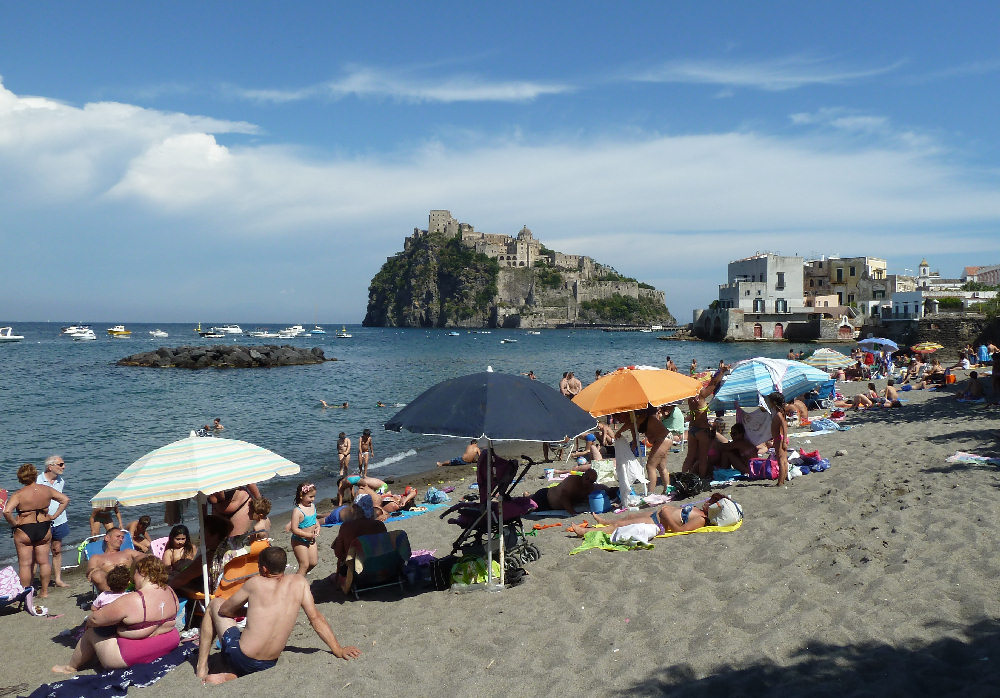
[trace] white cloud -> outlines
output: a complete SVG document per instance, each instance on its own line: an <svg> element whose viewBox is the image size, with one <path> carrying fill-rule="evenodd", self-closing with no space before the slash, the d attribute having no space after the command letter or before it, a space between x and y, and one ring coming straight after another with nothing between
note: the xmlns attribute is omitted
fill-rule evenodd
<svg viewBox="0 0 1000 698"><path fill-rule="evenodd" d="M319 84L291 89L252 89L229 86L224 91L234 97L264 102L283 103L322 98L340 98L348 96L386 98L412 102L521 102L533 100L541 96L571 92L575 89L568 84L547 83L528 81L494 81L472 75L463 75L438 78L423 78L358 66L350 66L342 78Z"/></svg>
<svg viewBox="0 0 1000 698"><path fill-rule="evenodd" d="M863 80L890 72L898 68L903 63L899 62L890 65L865 69L850 69L833 65L831 60L796 56L792 56L763 61L683 60L670 61L660 66L636 74L631 79L642 82L707 84L760 89L767 91L784 91L817 84L842 85Z"/></svg>

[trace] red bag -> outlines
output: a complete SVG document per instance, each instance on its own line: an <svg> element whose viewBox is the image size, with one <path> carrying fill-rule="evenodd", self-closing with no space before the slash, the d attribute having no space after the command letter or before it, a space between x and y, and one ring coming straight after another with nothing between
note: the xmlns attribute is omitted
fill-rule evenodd
<svg viewBox="0 0 1000 698"><path fill-rule="evenodd" d="M779 466L776 459L754 458L749 461L749 467L747 475L748 479L753 480L774 480L778 479L779 473Z"/></svg>

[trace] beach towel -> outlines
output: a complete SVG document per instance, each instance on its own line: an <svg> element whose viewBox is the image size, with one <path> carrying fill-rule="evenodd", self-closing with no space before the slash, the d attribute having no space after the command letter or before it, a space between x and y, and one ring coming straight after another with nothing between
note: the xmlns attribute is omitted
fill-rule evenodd
<svg viewBox="0 0 1000 698"><path fill-rule="evenodd" d="M812 420L812 432L829 431L845 431L851 429L851 427L847 425L841 425L831 419L821 417Z"/></svg>
<svg viewBox="0 0 1000 698"><path fill-rule="evenodd" d="M662 533L656 536L658 538L663 538L694 533L711 532L731 532L740 528L744 520L742 519L735 523L727 526L716 526L712 525L704 526L694 530L678 532L668 532Z"/></svg>
<svg viewBox="0 0 1000 698"><path fill-rule="evenodd" d="M604 459L591 461L591 468L597 472L598 477L596 482L600 484L605 484L617 481L616 464L614 459Z"/></svg>
<svg viewBox="0 0 1000 698"><path fill-rule="evenodd" d="M599 549L611 551L623 551L645 549L652 549L654 545L631 541L614 543L609 535L603 531L597 530L593 530L587 532L584 536L583 543L576 548L570 551L569 555L574 555L580 552L593 549Z"/></svg>
<svg viewBox="0 0 1000 698"><path fill-rule="evenodd" d="M645 470L639 460L632 452L628 438L621 437L615 440L615 453L616 473L620 495L620 500L624 505L628 500L634 482L640 482L643 486L643 491L645 495L648 482Z"/></svg>
<svg viewBox="0 0 1000 698"><path fill-rule="evenodd" d="M651 523L636 523L619 527L611 535L611 542L616 544L621 543L640 543L646 545L650 545L650 540L657 535L659 528L655 525Z"/></svg>
<svg viewBox="0 0 1000 698"><path fill-rule="evenodd" d="M148 664L140 664L124 669L111 670L92 675L77 675L64 681L41 686L30 694L29 698L77 698L81 696L125 696L129 687L146 687L154 684L171 670L184 663L189 655L197 652L198 647L191 643L184 643L166 655Z"/></svg>
<svg viewBox="0 0 1000 698"><path fill-rule="evenodd" d="M1000 458L996 457L988 457L966 452L957 452L945 460L952 463L957 462L990 465L1000 465Z"/></svg>

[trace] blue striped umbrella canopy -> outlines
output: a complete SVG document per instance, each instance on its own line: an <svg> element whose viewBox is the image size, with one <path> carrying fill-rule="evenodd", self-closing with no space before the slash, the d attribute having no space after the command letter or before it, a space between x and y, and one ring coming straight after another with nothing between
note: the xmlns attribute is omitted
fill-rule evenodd
<svg viewBox="0 0 1000 698"><path fill-rule="evenodd" d="M823 347L817 350L802 362L815 368L826 370L844 368L853 365L854 361L845 355L832 349Z"/></svg>
<svg viewBox="0 0 1000 698"><path fill-rule="evenodd" d="M723 380L711 404L713 410L732 409L738 404L745 407L758 405L760 397L778 391L782 392L787 398L797 397L830 380L828 373L798 361L758 357L738 362L734 365L731 373Z"/></svg>
<svg viewBox="0 0 1000 698"><path fill-rule="evenodd" d="M188 499L201 493L205 495L280 476L292 475L301 471L298 465L264 448L239 440L211 437L197 437L192 433L190 437L168 444L145 455L129 466L91 499L94 507L112 506L116 503L132 506Z"/></svg>
<svg viewBox="0 0 1000 698"><path fill-rule="evenodd" d="M881 350L888 349L892 351L897 351L899 348L897 343L890 339L875 337L871 337L858 341L858 345L870 351L873 350Z"/></svg>

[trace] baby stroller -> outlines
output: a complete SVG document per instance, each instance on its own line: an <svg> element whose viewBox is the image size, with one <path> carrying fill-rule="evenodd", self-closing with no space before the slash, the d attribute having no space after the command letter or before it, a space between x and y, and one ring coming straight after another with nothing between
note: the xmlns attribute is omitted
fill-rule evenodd
<svg viewBox="0 0 1000 698"><path fill-rule="evenodd" d="M521 517L537 508L537 504L529 497L513 497L511 493L534 463L527 455L521 457L525 462L522 468L518 460L501 459L492 452L492 492L488 491L486 482L487 466L487 454L484 450L480 455L477 470L480 498L478 502L461 502L447 509L440 518L455 514L447 522L459 525L463 529L453 545L452 555L464 557L486 557L487 511L492 517L492 528L494 539L490 542L495 557L499 551L499 541L503 540L505 563L505 569L509 571L540 558L540 550L526 539ZM503 525L499 523L499 507L493 496L498 496L502 499Z"/></svg>
<svg viewBox="0 0 1000 698"><path fill-rule="evenodd" d="M829 409L834 407L834 402L836 395L836 382L833 378L802 396L803 400L809 410L822 409Z"/></svg>

